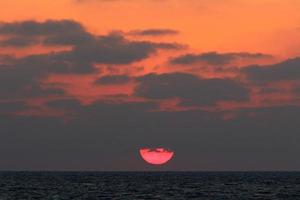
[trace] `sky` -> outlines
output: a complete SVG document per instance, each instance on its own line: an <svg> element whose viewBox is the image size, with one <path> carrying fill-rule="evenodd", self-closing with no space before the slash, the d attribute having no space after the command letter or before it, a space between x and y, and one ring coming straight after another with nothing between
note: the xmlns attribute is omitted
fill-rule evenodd
<svg viewBox="0 0 300 200"><path fill-rule="evenodd" d="M2 0L0 6L0 170L91 170L95 171L178 170L220 171L229 170L300 170L300 161L297 157L300 151L299 119L300 111L300 0L83 0L42 0ZM174 151L174 158L163 166L152 166L144 162L138 152L144 148L164 148Z"/></svg>

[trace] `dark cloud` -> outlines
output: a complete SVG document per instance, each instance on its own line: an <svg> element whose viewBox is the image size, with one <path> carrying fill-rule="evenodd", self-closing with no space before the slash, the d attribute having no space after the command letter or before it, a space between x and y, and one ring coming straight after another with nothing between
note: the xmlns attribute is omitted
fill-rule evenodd
<svg viewBox="0 0 300 200"><path fill-rule="evenodd" d="M31 21L26 21L7 23L0 23L0 35L5 35L26 36L42 36L61 35L65 35L75 33L84 33L86 32L83 26L76 22L72 20L48 20L43 22Z"/></svg>
<svg viewBox="0 0 300 200"><path fill-rule="evenodd" d="M108 34L110 35L102 36L98 37L92 42L85 43L74 47L73 51L66 52L60 55L60 59L73 61L78 62L92 62L108 64L128 64L133 62L142 60L149 57L151 54L155 53L157 49L173 49L177 50L183 47L177 44L165 43L156 43L144 41L130 41L125 38L121 35L117 34Z"/></svg>
<svg viewBox="0 0 300 200"><path fill-rule="evenodd" d="M17 84L20 82L24 83L28 83L34 80L39 80L45 77L50 74L57 74L84 73L88 73L95 72L95 68L88 63L81 63L69 62L57 59L57 54L42 54L38 55L33 55L20 58L15 58L7 59L0 67L0 71L1 81L11 82L12 85Z"/></svg>
<svg viewBox="0 0 300 200"><path fill-rule="evenodd" d="M31 97L41 97L56 96L63 96L65 95L65 91L63 89L52 87L47 86L45 87L41 86L41 84L40 83L36 83L29 86L27 86L23 88L19 92L15 93L16 97L24 97L22 98Z"/></svg>
<svg viewBox="0 0 300 200"><path fill-rule="evenodd" d="M29 46L35 44L42 43L45 45L78 45L82 43L89 42L93 40L95 36L87 32L84 27L80 24L74 21L70 20L50 20L42 22L32 21L27 21L8 23L4 23L0 24L0 35L10 36L10 38L2 41L1 40L2 46L18 46L22 47Z"/></svg>
<svg viewBox="0 0 300 200"><path fill-rule="evenodd" d="M272 87L264 87L260 89L259 92L261 94L266 94L279 93L286 92L286 90L282 88Z"/></svg>
<svg viewBox="0 0 300 200"><path fill-rule="evenodd" d="M0 64L4 64L12 61L15 59L14 56L6 54L0 54Z"/></svg>
<svg viewBox="0 0 300 200"><path fill-rule="evenodd" d="M242 73L245 74L248 79L255 82L261 82L261 83L273 81L285 81L296 80L300 80L300 58L293 58L273 65L261 66L258 65L252 66L247 67L242 69Z"/></svg>
<svg viewBox="0 0 300 200"><path fill-rule="evenodd" d="M56 88L52 86L42 85L42 80L46 78L49 74L58 73L83 73L83 69L87 70L89 66L79 67L76 65L68 63L56 61L52 59L50 55L37 55L33 56L29 56L21 58L14 58L6 59L7 64L0 64L0 94L1 98L20 98L41 96L58 95L63 95L64 91Z"/></svg>
<svg viewBox="0 0 300 200"><path fill-rule="evenodd" d="M47 54L33 55L15 59L12 63L13 67L18 68L32 69L28 71L35 71L35 73L44 74L85 74L92 73L96 72L97 69L89 62L81 61L82 62L77 62L64 60L59 58L60 57L62 53L51 53Z"/></svg>
<svg viewBox="0 0 300 200"><path fill-rule="evenodd" d="M71 98L72 99L66 99L54 100L47 103L48 106L52 108L59 109L65 109L77 111L81 109L82 105L79 100Z"/></svg>
<svg viewBox="0 0 300 200"><path fill-rule="evenodd" d="M145 29L143 30L136 30L129 32L129 34L139 36L158 36L171 35L175 35L179 33L178 31L171 29Z"/></svg>
<svg viewBox="0 0 300 200"><path fill-rule="evenodd" d="M37 40L33 38L21 37L13 37L0 41L0 47L25 47L30 46L36 44Z"/></svg>
<svg viewBox="0 0 300 200"><path fill-rule="evenodd" d="M95 81L95 84L100 85L119 84L123 84L129 82L131 79L132 78L126 75L106 75L108 76L104 76L100 78Z"/></svg>
<svg viewBox="0 0 300 200"><path fill-rule="evenodd" d="M18 111L25 109L27 107L25 103L23 102L0 102L0 116L4 114L5 114Z"/></svg>
<svg viewBox="0 0 300 200"><path fill-rule="evenodd" d="M59 45L71 45L73 46L72 50L57 54L56 58L69 62L115 64L127 64L147 58L159 49L170 49L177 50L183 48L183 46L175 43L157 43L146 41L132 41L127 39L120 33L112 33L100 36L89 33L81 24L71 20L49 20L43 22L29 21L6 23L2 23L0 26L0 35L8 36L11 37L0 42L4 46L14 46L25 47L29 45L37 44L41 43L46 46Z"/></svg>
<svg viewBox="0 0 300 200"><path fill-rule="evenodd" d="M91 41L95 38L92 34L88 33L82 25L74 21L70 20L48 20L43 22L31 21L27 21L7 23L0 23L0 35L5 36L10 38L1 41L2 46L11 46L24 47L32 45L41 43L48 46L51 45L78 45L82 43Z"/></svg>
<svg viewBox="0 0 300 200"><path fill-rule="evenodd" d="M0 170L138 170L145 169L144 163L138 156L138 149L142 147L163 146L175 150L176 157L165 169L172 170L250 170L291 170L300 169L300 160L296 159L300 151L299 122L300 108L296 106L286 106L238 110L223 112L209 112L201 110L177 111L169 112L157 111L159 107L157 100L163 100L175 97L180 98L184 104L212 105L219 101L242 101L248 99L248 90L238 81L227 79L203 79L190 74L182 73L150 74L133 79L137 81L136 96L148 98L146 102L126 102L110 100L98 101L85 106L79 101L66 96L62 90L42 82L51 74L85 74L98 73L94 63L111 64L127 64L146 58L160 49L179 49L180 45L169 43L158 43L128 40L122 35L111 34L102 36L91 35L79 24L72 22L47 21L47 22L1 23L0 34L4 37L42 38L44 45L72 45L70 50L61 52L27 56L18 58L12 56L0 55L0 155ZM276 65L267 66L261 78L255 68L247 67L243 72L252 80L298 80L296 58ZM72 111L65 113L71 118L67 120L58 117L38 116L19 116L7 114L29 108L26 104L17 100L29 97L47 97L55 94L56 98L43 106L54 111ZM121 76L104 76L98 80L100 84L123 83L131 77ZM234 116L224 121L223 117L228 112ZM280 76L282 68L289 70ZM229 60L222 60L215 63L225 63Z"/></svg>
<svg viewBox="0 0 300 200"><path fill-rule="evenodd" d="M195 63L202 62L212 65L223 65L228 64L233 61L235 60L244 59L256 59L267 58L271 56L269 55L258 53L249 53L245 52L235 53L227 53L207 52L209 53L195 54L188 54L182 55L178 57L173 58L169 61L173 64L187 65Z"/></svg>
<svg viewBox="0 0 300 200"><path fill-rule="evenodd" d="M179 73L170 73L168 74L149 74L138 78L139 84L135 91L135 95L152 99L165 99L178 97L184 100L190 101L196 104L205 105L210 105L214 104L219 101L228 101L232 100L235 101L248 100L248 90L239 83L229 79L201 79L191 74Z"/></svg>
<svg viewBox="0 0 300 200"><path fill-rule="evenodd" d="M91 105L81 106L78 110L78 114L74 114L75 118L67 122L52 117L19 117L5 116L0 118L1 137L0 144L0 156L5 159L0 160L1 169L36 170L56 170L60 169L69 170L137 170L145 169L145 163L139 159L138 149L147 146L162 146L175 150L176 157L163 169L172 170L291 170L299 169L300 163L297 157L300 150L299 144L300 138L298 133L300 108L295 106L277 107L241 110L237 113L238 117L225 121L221 118L222 112L213 113L201 111L169 112L149 112L153 105L145 103L111 104L103 102L96 102Z"/></svg>
<svg viewBox="0 0 300 200"><path fill-rule="evenodd" d="M49 20L43 22L29 21L6 23L1 23L0 28L0 35L4 36L9 38L0 42L2 46L26 47L26 46L41 42L45 45L73 45L70 50L53 53L31 55L19 58L11 56L0 56L0 93L2 98L25 97L41 95L60 95L64 92L61 89L47 88L41 85L42 80L46 78L51 74L88 74L97 73L99 69L95 65L95 63L108 64L127 64L147 58L159 49L179 49L183 47L179 44L167 43L156 43L145 41L133 41L126 39L123 35L114 33L106 35L99 36L88 33L82 25L72 20Z"/></svg>
<svg viewBox="0 0 300 200"><path fill-rule="evenodd" d="M72 32L74 33L62 34L51 36L49 36L44 39L43 44L47 46L58 45L79 45L83 43L92 42L94 42L95 39L94 36L86 32Z"/></svg>
<svg viewBox="0 0 300 200"><path fill-rule="evenodd" d="M300 94L300 87L296 87L293 89L293 93Z"/></svg>

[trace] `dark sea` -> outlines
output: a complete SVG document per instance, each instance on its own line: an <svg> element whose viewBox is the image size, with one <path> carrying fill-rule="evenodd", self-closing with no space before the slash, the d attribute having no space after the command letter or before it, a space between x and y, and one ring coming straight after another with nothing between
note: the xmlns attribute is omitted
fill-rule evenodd
<svg viewBox="0 0 300 200"><path fill-rule="evenodd" d="M131 200L138 199L191 199L208 200L212 199L221 200L243 200L254 199L266 200L270 199L275 200L300 200L300 172L0 172L0 200L32 200L36 199L49 200L80 200L84 199L88 200L109 199Z"/></svg>

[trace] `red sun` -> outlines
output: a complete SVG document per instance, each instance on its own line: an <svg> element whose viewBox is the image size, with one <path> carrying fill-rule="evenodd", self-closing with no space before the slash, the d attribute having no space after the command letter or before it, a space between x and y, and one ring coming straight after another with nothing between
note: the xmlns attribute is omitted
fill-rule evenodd
<svg viewBox="0 0 300 200"><path fill-rule="evenodd" d="M166 149L164 148L144 148L140 149L140 154L143 159L150 164L157 165L161 165L166 163L170 160L171 160L174 155L174 152Z"/></svg>

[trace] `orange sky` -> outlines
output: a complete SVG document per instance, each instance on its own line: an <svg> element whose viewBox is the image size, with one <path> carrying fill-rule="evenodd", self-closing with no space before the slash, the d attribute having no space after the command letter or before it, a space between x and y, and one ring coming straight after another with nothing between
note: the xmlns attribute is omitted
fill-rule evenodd
<svg viewBox="0 0 300 200"><path fill-rule="evenodd" d="M172 29L179 31L178 35L165 36L156 38L155 37L131 38L132 39L147 40L165 42L175 42L187 46L181 51L163 51L139 62L131 64L121 69L117 74L129 74L135 76L152 72L169 72L180 71L191 72L201 76L212 77L234 77L236 73L218 74L212 71L197 71L187 68L179 69L166 63L169 58L186 53L200 53L213 51L220 52L248 52L269 54L275 57L269 62L273 62L300 55L300 49L295 47L300 46L300 1L296 0L197 0L114 0L110 1L92 0L44 0L40 1L32 0L11 0L9 1L0 1L0 19L4 22L31 20L43 21L49 19L71 19L81 23L91 32L95 34L106 34L112 31L121 31L126 32L151 28ZM48 82L53 83L67 83L68 87L64 87L68 94L79 99L84 103L88 103L104 96L117 94L132 95L134 83L120 86L96 86L92 84L100 74L83 76L57 75L49 77ZM64 49L59 47L49 48L35 46L29 48L19 49L9 48L3 49L8 53L12 53L16 55L25 55ZM265 97L256 98L252 93L252 104ZM139 67L144 67L142 74L134 69ZM249 63L245 62L240 65Z"/></svg>
<svg viewBox="0 0 300 200"><path fill-rule="evenodd" d="M182 34L172 39L189 45L191 49L198 52L207 51L255 51L274 54L285 57L295 55L300 51L293 48L300 43L299 39L300 33L299 29L300 25L300 1L296 0L214 0L207 1L203 0L190 0L186 1L178 0L117 0L113 1L87 0L78 1L74 0L62 0L58 1L48 0L39 1L33 0L11 0L11 1L0 1L0 17L1 21L10 21L30 19L41 20L50 19L73 19L82 23L92 32L101 33L105 33L112 30L121 30L126 31L135 29L156 28L169 28L179 30Z"/></svg>

